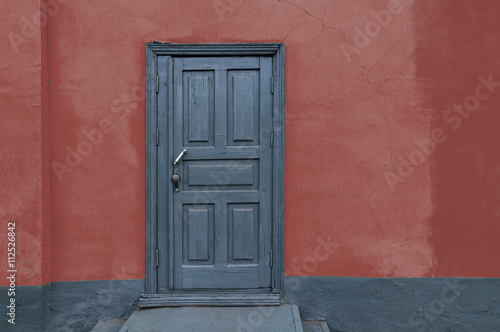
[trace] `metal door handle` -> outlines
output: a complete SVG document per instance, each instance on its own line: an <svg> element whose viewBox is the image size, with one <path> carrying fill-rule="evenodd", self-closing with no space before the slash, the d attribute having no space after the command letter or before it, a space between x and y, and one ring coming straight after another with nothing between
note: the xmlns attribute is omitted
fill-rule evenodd
<svg viewBox="0 0 500 332"><path fill-rule="evenodd" d="M183 149L176 159L175 159L173 163L174 165L178 164L178 163L183 156L183 155L187 153L188 151L187 149Z"/></svg>

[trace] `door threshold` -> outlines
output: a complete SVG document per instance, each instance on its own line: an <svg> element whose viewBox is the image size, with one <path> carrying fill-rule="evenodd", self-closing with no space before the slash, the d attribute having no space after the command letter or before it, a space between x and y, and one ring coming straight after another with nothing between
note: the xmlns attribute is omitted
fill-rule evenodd
<svg viewBox="0 0 500 332"><path fill-rule="evenodd" d="M167 307L188 306L279 306L282 302L282 291L272 291L268 290L262 291L258 290L222 290L200 291L190 291L183 290L181 291L174 291L162 294L142 294L138 303L139 308Z"/></svg>

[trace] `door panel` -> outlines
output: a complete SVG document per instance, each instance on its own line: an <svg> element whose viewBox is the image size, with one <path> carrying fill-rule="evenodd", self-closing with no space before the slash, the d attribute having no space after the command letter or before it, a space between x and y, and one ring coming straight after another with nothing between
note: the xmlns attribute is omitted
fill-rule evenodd
<svg viewBox="0 0 500 332"><path fill-rule="evenodd" d="M172 213L173 235L173 289L207 288L271 288L271 270L270 263L272 212L272 148L269 142L272 126L272 106L271 89L272 57L202 57L182 58L173 58L172 96L173 106L171 137L172 161L184 149L188 150L177 165L173 165L173 172L179 174L178 191L173 191L169 209ZM173 174L161 174L158 176L169 177ZM167 278L167 275L159 275L158 279Z"/></svg>
<svg viewBox="0 0 500 332"><path fill-rule="evenodd" d="M232 190L258 190L259 180L259 159L235 159L229 160L219 159L215 162L212 160L197 160L195 161L185 160L183 166L183 179L184 177L183 187L185 191Z"/></svg>
<svg viewBox="0 0 500 332"><path fill-rule="evenodd" d="M230 70L228 73L228 146L251 145L258 145L259 131L259 118L260 114L259 95L259 71L240 71Z"/></svg>
<svg viewBox="0 0 500 332"><path fill-rule="evenodd" d="M215 131L214 122L215 118L214 101L214 71L183 71L183 78L184 84L183 88L184 104L183 121L185 127L183 133L183 145L187 147L190 146L214 146Z"/></svg>
<svg viewBox="0 0 500 332"><path fill-rule="evenodd" d="M215 224L214 205L189 205L187 204L183 206L183 236L184 234L183 242L184 246L183 250L184 254L183 265L214 265L214 238Z"/></svg>
<svg viewBox="0 0 500 332"><path fill-rule="evenodd" d="M227 204L228 228L228 251L229 255L228 260L229 264L258 264L258 235L259 231L258 212L258 204L252 203L248 203L244 204Z"/></svg>

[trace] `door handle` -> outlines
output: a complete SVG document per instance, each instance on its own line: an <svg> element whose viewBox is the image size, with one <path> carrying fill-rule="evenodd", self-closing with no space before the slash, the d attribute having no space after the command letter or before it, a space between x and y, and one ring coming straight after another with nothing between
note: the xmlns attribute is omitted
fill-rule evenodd
<svg viewBox="0 0 500 332"><path fill-rule="evenodd" d="M183 155L187 153L188 151L187 149L183 149L176 159L174 160L173 164L176 165L177 165L180 160L183 156Z"/></svg>

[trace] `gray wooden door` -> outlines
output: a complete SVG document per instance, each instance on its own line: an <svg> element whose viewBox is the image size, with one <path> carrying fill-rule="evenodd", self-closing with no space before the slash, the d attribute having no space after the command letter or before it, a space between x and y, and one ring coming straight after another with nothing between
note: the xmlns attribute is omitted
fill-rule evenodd
<svg viewBox="0 0 500 332"><path fill-rule="evenodd" d="M173 251L173 289L206 288L271 288L272 190L272 142L269 138L272 134L272 100L271 95L272 57L173 57L172 62L173 67L172 88L173 109L172 126L172 161L184 150L188 150L172 168L173 173L179 175L179 180L172 185ZM168 276L159 274L160 279ZM169 177L173 174L160 174Z"/></svg>

